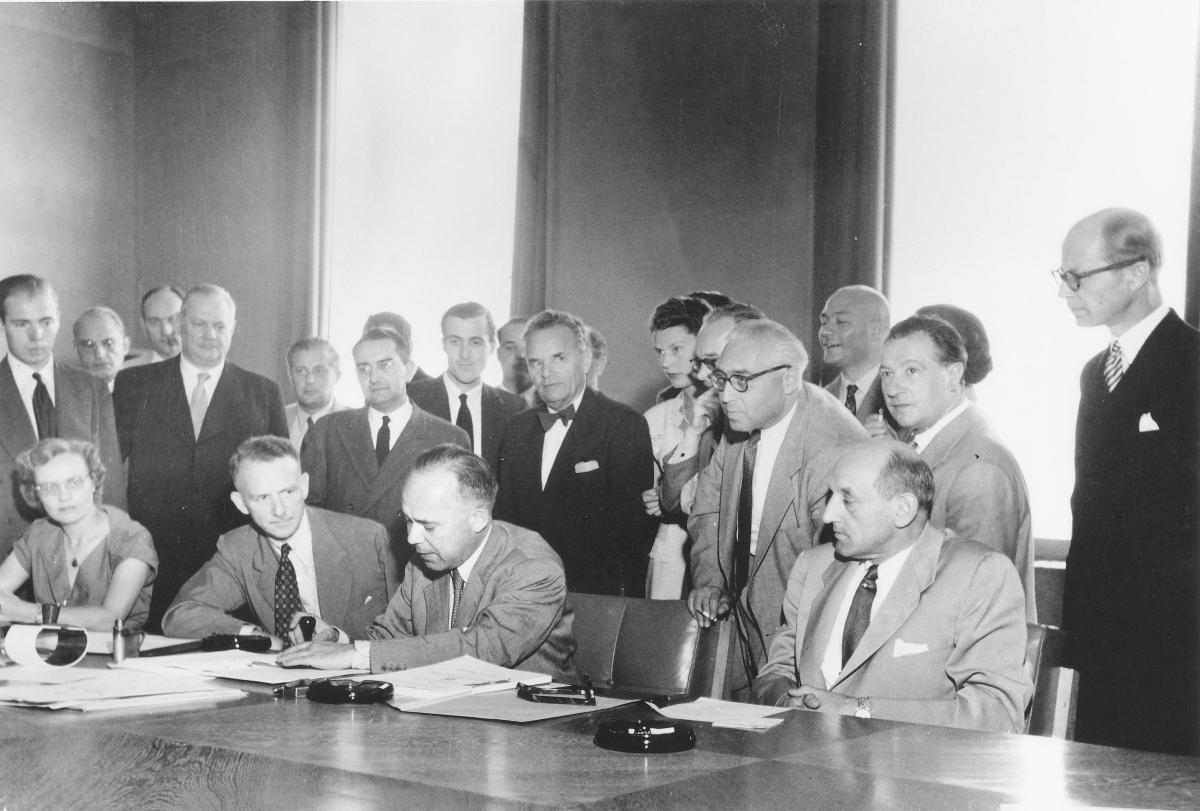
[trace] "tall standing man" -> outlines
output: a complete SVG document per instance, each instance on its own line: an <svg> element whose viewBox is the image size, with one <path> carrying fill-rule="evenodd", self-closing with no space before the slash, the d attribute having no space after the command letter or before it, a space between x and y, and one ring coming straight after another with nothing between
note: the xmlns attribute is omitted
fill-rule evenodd
<svg viewBox="0 0 1200 811"><path fill-rule="evenodd" d="M408 391L413 402L426 411L460 427L470 436L472 451L485 459L494 472L498 463L500 441L511 417L525 408L525 402L520 396L484 384L480 377L496 347L496 331L491 313L479 303L467 302L450 307L441 319L442 343L447 359L447 371L433 380L410 384Z"/></svg>
<svg viewBox="0 0 1200 811"><path fill-rule="evenodd" d="M871 414L879 414L884 405L879 380L880 355L890 324L889 302L880 292L866 285L853 285L838 289L828 300L820 316L819 340L823 348L824 362L837 370L839 375L824 387L843 404L863 424Z"/></svg>
<svg viewBox="0 0 1200 811"><path fill-rule="evenodd" d="M180 315L181 354L166 361L125 369L118 375L114 393L117 428L122 453L129 468L129 514L149 529L161 560L147 627L157 632L164 613L183 584L213 555L218 537L246 521L229 497L233 487L228 461L242 441L252 436L271 434L288 437L280 388L275 382L226 361L236 326L236 305L227 290L209 283L192 287L185 296Z"/></svg>
<svg viewBox="0 0 1200 811"><path fill-rule="evenodd" d="M347 409L334 397L334 387L341 375L340 358L335 348L326 340L314 337L298 340L289 349L287 355L288 375L297 398L296 402L286 405L285 410L290 440L298 452L301 448L304 437L317 420L330 413Z"/></svg>
<svg viewBox="0 0 1200 811"><path fill-rule="evenodd" d="M82 368L89 374L102 381L111 393L117 375L123 366L131 345L123 321L115 311L107 307L97 306L86 310L73 324L74 346Z"/></svg>
<svg viewBox="0 0 1200 811"><path fill-rule="evenodd" d="M1145 214L1115 207L1099 211L1074 224L1063 241L1061 266L1053 275L1079 327L1106 326L1110 345L1084 365L1077 423L1072 538L1067 561L1064 612L1068 664L1081 672L1076 734L1080 741L1193 755L1200 754L1200 572L1196 560L1200 542L1200 335L1163 303L1158 281L1163 253L1160 235Z"/></svg>
<svg viewBox="0 0 1200 811"><path fill-rule="evenodd" d="M16 457L42 439L52 437L85 440L96 446L109 473L104 494L105 502L124 509L126 500L125 483L118 450L111 395L100 380L56 361L52 353L60 322L60 310L57 295L49 282L35 275L23 274L0 279L0 319L3 323L8 352L0 364L0 471L7 493L0 502L0 560L7 556L14 542L38 514L32 511L19 493L14 474Z"/></svg>
<svg viewBox="0 0 1200 811"><path fill-rule="evenodd" d="M561 557L570 591L643 597L648 556L656 524L645 512L641 494L652 485L654 464L648 427L643 415L590 389L585 383L592 358L582 322L570 313L548 310L532 317L526 330L526 357L534 384L545 406L524 411L512 418L500 449L499 482L496 517L539 533Z"/></svg>

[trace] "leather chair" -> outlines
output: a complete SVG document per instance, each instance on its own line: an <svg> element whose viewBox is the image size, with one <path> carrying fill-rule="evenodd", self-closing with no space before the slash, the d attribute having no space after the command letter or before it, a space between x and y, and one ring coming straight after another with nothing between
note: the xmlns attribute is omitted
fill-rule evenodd
<svg viewBox="0 0 1200 811"><path fill-rule="evenodd" d="M1077 675L1075 671L1061 666L1064 632L1057 627L1029 624L1025 663L1026 674L1034 684L1034 693L1026 713L1025 733L1029 734L1073 740L1078 689Z"/></svg>
<svg viewBox="0 0 1200 811"><path fill-rule="evenodd" d="M570 593L567 601L574 611L574 633L577 645L574 663L579 673L589 675L597 692L611 696L678 701L706 696L720 699L724 684L724 668L728 655L729 637L728 622L722 622L709 629L701 629L687 611L684 601L654 600L576 593Z"/></svg>

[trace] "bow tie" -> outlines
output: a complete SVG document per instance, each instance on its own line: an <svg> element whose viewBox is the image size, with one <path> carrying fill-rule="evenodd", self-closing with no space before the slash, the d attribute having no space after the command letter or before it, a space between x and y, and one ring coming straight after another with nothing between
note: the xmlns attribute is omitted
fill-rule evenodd
<svg viewBox="0 0 1200 811"><path fill-rule="evenodd" d="M573 404L560 411L556 412L543 411L538 413L538 418L544 431L549 431L556 421L561 419L564 426L568 426L575 415L575 409Z"/></svg>

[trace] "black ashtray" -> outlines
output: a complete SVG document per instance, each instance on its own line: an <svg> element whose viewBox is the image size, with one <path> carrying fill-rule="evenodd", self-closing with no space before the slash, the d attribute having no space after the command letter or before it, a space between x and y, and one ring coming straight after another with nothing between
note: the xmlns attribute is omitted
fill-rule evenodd
<svg viewBox="0 0 1200 811"><path fill-rule="evenodd" d="M674 723L639 720L631 721L607 721L600 724L593 741L599 747L615 751L639 754L671 753L685 751L694 747L696 740L695 734L691 727Z"/></svg>
<svg viewBox="0 0 1200 811"><path fill-rule="evenodd" d="M312 701L331 704L367 704L385 702L393 697L393 685L387 682L372 680L356 680L341 678L326 678L311 682L307 690L307 698Z"/></svg>

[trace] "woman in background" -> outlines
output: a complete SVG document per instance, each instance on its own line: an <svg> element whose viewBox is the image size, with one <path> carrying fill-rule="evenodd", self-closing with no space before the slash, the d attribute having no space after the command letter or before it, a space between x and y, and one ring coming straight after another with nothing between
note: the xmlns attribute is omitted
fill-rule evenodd
<svg viewBox="0 0 1200 811"><path fill-rule="evenodd" d="M980 319L972 313L955 305L945 304L923 306L916 311L916 315L924 317L939 317L951 324L963 339L968 355L963 377L966 396L974 402L976 398L974 385L982 381L993 368L988 337Z"/></svg>

